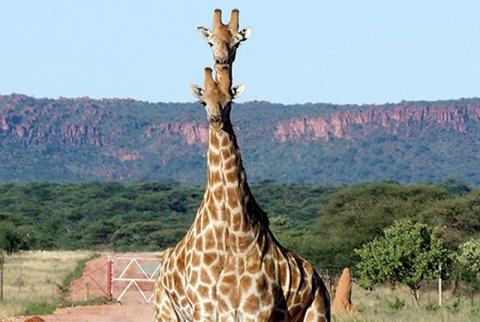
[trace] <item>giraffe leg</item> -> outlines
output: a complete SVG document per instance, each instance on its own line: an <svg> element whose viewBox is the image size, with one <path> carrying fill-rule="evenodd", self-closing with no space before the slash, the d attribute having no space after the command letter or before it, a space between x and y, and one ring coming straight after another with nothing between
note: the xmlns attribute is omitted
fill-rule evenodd
<svg viewBox="0 0 480 322"><path fill-rule="evenodd" d="M307 308L303 322L331 322L330 309L330 302L329 298L328 293L322 282L320 286L315 293L314 299L308 308Z"/></svg>

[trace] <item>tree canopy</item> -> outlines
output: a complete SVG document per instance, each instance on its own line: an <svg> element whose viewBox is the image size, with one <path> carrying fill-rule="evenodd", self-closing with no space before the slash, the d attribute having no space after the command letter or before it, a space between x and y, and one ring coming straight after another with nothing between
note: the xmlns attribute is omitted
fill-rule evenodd
<svg viewBox="0 0 480 322"><path fill-rule="evenodd" d="M391 227L385 229L383 236L375 239L356 251L361 260L357 265L361 285L370 289L377 284L388 282L393 285L400 283L409 286L416 301L418 301L418 291L422 283L440 276L442 272L451 262L452 256L442 240L436 236L433 229L426 224L414 223L408 219L403 219L395 222Z"/></svg>
<svg viewBox="0 0 480 322"><path fill-rule="evenodd" d="M426 184L404 185L394 182L380 182L349 186L327 186L263 182L252 185L252 190L258 203L268 214L274 234L284 246L306 257L320 269L338 273L346 266L353 267L359 260L359 255L352 251L382 235L383 230L398 220L407 218L436 228L438 233L452 250L471 238L480 234L480 189L472 189L460 183L450 181L443 185ZM204 190L203 186L188 186L168 181L139 183L126 185L118 183L71 183L67 184L47 183L0 184L0 246L11 251L22 249L73 249L156 250L171 246L181 239L192 222L202 198Z"/></svg>

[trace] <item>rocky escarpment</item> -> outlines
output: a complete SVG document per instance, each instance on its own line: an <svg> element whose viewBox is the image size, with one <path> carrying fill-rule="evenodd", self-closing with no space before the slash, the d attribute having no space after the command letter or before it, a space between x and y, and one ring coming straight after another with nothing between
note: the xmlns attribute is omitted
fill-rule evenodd
<svg viewBox="0 0 480 322"><path fill-rule="evenodd" d="M234 105L232 117L247 171L252 180L270 180L296 182L358 182L366 180L438 181L446 177L455 177L471 182L480 182L478 163L480 156L480 99L462 99L447 101L425 102L410 102L373 106L338 106L330 104L283 105L257 101ZM79 98L37 99L23 95L13 94L0 97L0 181L61 180L112 180L129 181L170 179L192 182L202 182L205 177L205 159L208 140L208 126L204 111L196 103L150 103L127 99L101 99Z"/></svg>
<svg viewBox="0 0 480 322"><path fill-rule="evenodd" d="M480 105L474 104L444 106L440 105L427 106L402 104L387 108L379 107L368 107L359 111L348 111L334 112L321 116L306 116L279 121L276 127L274 137L281 142L309 140L327 140L331 138L352 139L359 135L367 135L373 131L382 130L391 134L409 136L417 130L437 126L450 131L464 132L467 128L468 121L480 123Z"/></svg>
<svg viewBox="0 0 480 322"><path fill-rule="evenodd" d="M15 142L19 142L26 146L30 145L47 144L64 144L76 146L90 145L100 147L103 145L102 135L99 126L108 115L108 111L96 108L93 100L87 99L79 99L73 100L59 99L59 101L43 99L39 101L23 95L15 94L7 97L2 97L3 104L0 105L0 136L5 139ZM65 101L70 103L65 104Z"/></svg>
<svg viewBox="0 0 480 322"><path fill-rule="evenodd" d="M401 136L410 136L421 130L427 130L433 127L438 127L447 131L462 132L466 131L471 123L480 124L480 104L444 105L421 106L423 105L403 103L391 106L367 106L359 110L349 110L323 113L317 116L311 115L282 119L276 122L274 131L272 135L272 139L281 143L292 142L327 140L335 138L351 140L357 138L366 136L377 131L382 131L389 134ZM151 126L144 132L146 137L158 136L163 144L175 136L180 136L187 145L200 144L205 145L208 141L208 127L205 122L188 122L167 122ZM255 138L257 131L252 131L249 136Z"/></svg>
<svg viewBox="0 0 480 322"><path fill-rule="evenodd" d="M150 126L145 130L145 137L149 138L155 136L159 138L158 143L160 144L165 143L172 139L172 137L176 135L180 135L184 140L187 145L200 144L208 144L208 127L205 123L201 124L198 122L176 122L174 123L161 123L156 125Z"/></svg>
<svg viewBox="0 0 480 322"><path fill-rule="evenodd" d="M49 143L55 143L55 142L77 146L87 145L102 146L102 135L98 128L94 126L80 122L78 123L67 123L58 128L51 125L44 125L36 127L38 121L35 117L31 118L25 118L21 116L8 117L6 116L0 116L0 135L22 142L26 145L32 144Z"/></svg>

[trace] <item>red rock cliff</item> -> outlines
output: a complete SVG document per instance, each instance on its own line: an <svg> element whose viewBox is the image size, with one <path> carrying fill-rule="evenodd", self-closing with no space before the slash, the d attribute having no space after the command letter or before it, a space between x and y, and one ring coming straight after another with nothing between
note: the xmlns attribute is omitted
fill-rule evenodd
<svg viewBox="0 0 480 322"><path fill-rule="evenodd" d="M279 121L276 126L274 138L282 142L291 141L314 140L327 140L331 138L337 138L354 139L354 128L359 129L363 136L381 128L391 134L409 135L413 129L429 127L436 125L446 129L461 132L466 130L466 124L468 120L478 123L480 122L480 105L452 106L417 106L400 104L392 108L370 107L360 111L349 111L335 112L322 116L307 116Z"/></svg>

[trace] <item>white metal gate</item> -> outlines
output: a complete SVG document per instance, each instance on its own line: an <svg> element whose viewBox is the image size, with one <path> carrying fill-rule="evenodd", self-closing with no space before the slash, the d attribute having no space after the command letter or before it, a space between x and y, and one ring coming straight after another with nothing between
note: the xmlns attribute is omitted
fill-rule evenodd
<svg viewBox="0 0 480 322"><path fill-rule="evenodd" d="M121 301L128 292L135 292L140 294L143 301L149 303L154 301L154 287L160 268L161 263L159 258L138 257L117 256L113 257L109 257L109 275L111 276L110 293L117 301Z"/></svg>

